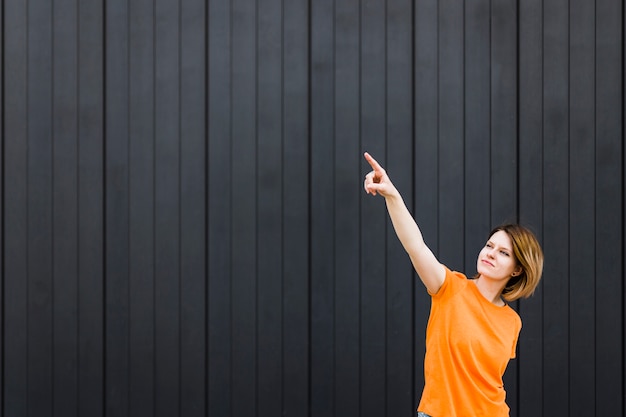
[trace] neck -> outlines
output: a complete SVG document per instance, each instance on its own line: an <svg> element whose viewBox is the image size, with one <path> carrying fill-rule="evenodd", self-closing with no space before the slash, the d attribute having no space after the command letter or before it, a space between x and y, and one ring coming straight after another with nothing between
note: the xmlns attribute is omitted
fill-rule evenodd
<svg viewBox="0 0 626 417"><path fill-rule="evenodd" d="M481 293L487 300L496 305L501 306L505 304L501 297L503 291L506 285L506 282L498 281L494 281L481 275L475 281L477 287Z"/></svg>

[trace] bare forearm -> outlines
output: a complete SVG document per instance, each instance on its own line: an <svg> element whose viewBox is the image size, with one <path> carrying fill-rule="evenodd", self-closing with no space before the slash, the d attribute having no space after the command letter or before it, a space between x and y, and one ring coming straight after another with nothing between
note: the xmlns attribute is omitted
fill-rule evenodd
<svg viewBox="0 0 626 417"><path fill-rule="evenodd" d="M439 262L424 241L423 236L419 227L399 194L395 194L386 198L387 209L397 236L408 254L415 270L424 284L431 293L437 293L443 282L445 277L445 269Z"/></svg>
<svg viewBox="0 0 626 417"><path fill-rule="evenodd" d="M397 236L405 249L410 255L424 249L426 246L421 232L417 224L405 204L400 194L396 193L385 198L387 209Z"/></svg>

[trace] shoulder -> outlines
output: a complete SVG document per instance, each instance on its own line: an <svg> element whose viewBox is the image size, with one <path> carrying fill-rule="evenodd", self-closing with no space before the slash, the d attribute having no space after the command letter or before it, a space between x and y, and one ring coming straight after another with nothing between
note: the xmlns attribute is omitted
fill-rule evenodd
<svg viewBox="0 0 626 417"><path fill-rule="evenodd" d="M445 272L445 276L444 281L442 285L437 293L428 293L434 298L441 298L447 295L453 294L461 290L466 286L469 281L466 275L460 272L451 270L446 266L444 265Z"/></svg>
<svg viewBox="0 0 626 417"><path fill-rule="evenodd" d="M506 311L508 315L514 322L517 326L520 329L522 325L522 321L520 316L517 311L507 304L505 311Z"/></svg>

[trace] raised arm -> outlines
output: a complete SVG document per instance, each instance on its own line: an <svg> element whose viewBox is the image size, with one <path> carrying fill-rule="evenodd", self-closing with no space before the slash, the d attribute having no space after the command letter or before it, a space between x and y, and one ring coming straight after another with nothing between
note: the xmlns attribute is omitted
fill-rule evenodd
<svg viewBox="0 0 626 417"><path fill-rule="evenodd" d="M395 231L404 248L407 252L418 275L430 293L436 294L445 280L445 269L425 243L420 229L405 204L400 194L391 181L386 172L374 158L366 152L364 156L372 168L371 172L366 175L364 183L365 191L369 194L375 195L379 194L385 198L387 209Z"/></svg>

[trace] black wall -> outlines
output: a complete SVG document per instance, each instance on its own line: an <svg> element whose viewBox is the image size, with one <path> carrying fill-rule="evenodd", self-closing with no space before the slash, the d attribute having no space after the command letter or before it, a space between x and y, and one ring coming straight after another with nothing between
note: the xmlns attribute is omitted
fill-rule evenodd
<svg viewBox="0 0 626 417"><path fill-rule="evenodd" d="M4 0L1 9L1 255L1 414L5 416L208 416L215 417L338 416L412 416L421 392L424 335L430 303L391 227L382 199L364 195L365 149L382 162L405 198L432 249L447 266L473 275L476 256L492 226L505 221L521 221L536 232L547 255L543 280L534 298L514 303L524 322L517 359L507 369L506 386L513 416L624 416L624 294L624 6L620 0L378 0Z"/></svg>

